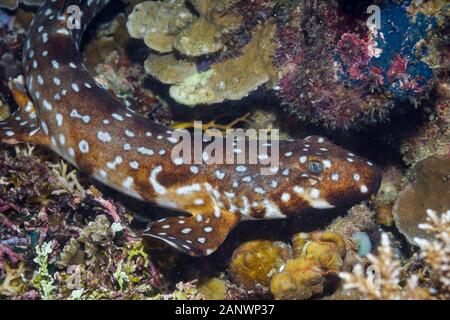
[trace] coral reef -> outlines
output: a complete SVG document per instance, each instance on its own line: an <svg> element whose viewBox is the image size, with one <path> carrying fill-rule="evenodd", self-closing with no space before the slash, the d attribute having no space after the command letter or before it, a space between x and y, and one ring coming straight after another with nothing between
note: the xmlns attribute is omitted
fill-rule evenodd
<svg viewBox="0 0 450 320"><path fill-rule="evenodd" d="M88 190L84 189L78 179L76 173L64 163L57 164L41 162L32 149L18 148L14 157L5 151L1 154L0 169L1 182L0 195L0 272L0 296L12 296L25 298L54 299L145 298L154 296L160 292L162 275L158 272L149 259L140 242L135 239L134 232L130 228L124 211L102 197L101 193L92 187ZM23 270L21 279L17 279L17 270Z"/></svg>
<svg viewBox="0 0 450 320"><path fill-rule="evenodd" d="M135 38L143 38L147 46L160 53L168 53L174 50L188 57L195 57L213 54L222 49L224 45L221 39L223 34L237 28L241 22L241 18L238 16L226 14L226 10L232 6L236 1L232 0L223 1L209 0L194 0L189 2L191 6L195 9L197 16L192 14L186 5L184 1L165 1L157 2L149 1L138 4L130 15L127 26L131 36Z"/></svg>
<svg viewBox="0 0 450 320"><path fill-rule="evenodd" d="M425 223L426 219L425 209L429 208L439 212L443 212L450 209L450 180L449 176L450 170L450 156L433 156L420 161L414 168L414 173L415 181L409 184L401 193L394 207L393 211L396 225L400 232L412 243L414 243L414 238L419 237L429 239L432 235L419 228L420 224Z"/></svg>
<svg viewBox="0 0 450 320"><path fill-rule="evenodd" d="M154 50L163 53L171 52L173 49L173 42L176 35L195 18L184 4L184 1L177 0L175 1L163 1L159 2L149 1L144 2L137 5L129 16L127 27L130 34L134 38L143 39L147 46Z"/></svg>
<svg viewBox="0 0 450 320"><path fill-rule="evenodd" d="M268 24L255 31L251 42L242 49L242 55L235 58L214 64L207 71L196 74L187 78L181 83L170 88L170 95L178 102L187 105L210 104L222 102L226 100L239 100L245 97L260 86L272 80L276 77L276 73L271 63L271 56L274 50L271 40L275 31L275 25Z"/></svg>
<svg viewBox="0 0 450 320"><path fill-rule="evenodd" d="M428 217L426 223L421 225L421 228L434 234L434 240L415 239L420 247L420 258L424 260L428 267L433 272L429 276L429 281L421 280L417 274L407 276L405 269L396 258L388 237L386 234L382 234L382 238L381 245L378 249L378 256L368 255L370 265L366 270L361 264L357 264L351 273L345 272L340 273L340 277L344 280L344 290L355 291L363 298L382 300L391 299L395 300L402 299L448 299L450 291L449 271L450 243L449 237L450 231L450 210L439 216L432 210L427 210Z"/></svg>
<svg viewBox="0 0 450 320"><path fill-rule="evenodd" d="M414 102L420 97L424 98L431 88L432 66L424 62L426 53L419 54L416 49L416 45L435 34L436 28L432 18L419 13L414 16L408 14L408 5L410 1L399 3L384 2L380 3L382 19L380 30L364 26L367 17L361 16L348 17L335 0L317 3L301 2L290 11L289 23L279 29L278 36L280 44L277 61L285 71L280 83L280 96L289 112L297 117L332 129L353 127L362 124L386 119L396 100L410 100ZM293 46L300 49L292 51Z"/></svg>
<svg viewBox="0 0 450 320"><path fill-rule="evenodd" d="M327 231L335 232L341 235L347 243L347 248L352 248L353 246L351 239L354 234L358 232L369 232L376 227L375 219L376 213L363 203L363 204L356 205L349 209L346 216L337 218L327 227Z"/></svg>
<svg viewBox="0 0 450 320"><path fill-rule="evenodd" d="M227 291L227 287L225 281L219 278L212 278L202 282L198 288L198 289L203 295L206 301L207 300L224 300L226 297Z"/></svg>
<svg viewBox="0 0 450 320"><path fill-rule="evenodd" d="M409 1L400 4L380 3L383 19L379 29L371 25L366 25L367 16L362 13L356 16L349 16L342 5L337 0L331 0L320 3L267 1L262 2L198 0L190 2L198 17L179 11L188 9L180 2L145 2L138 5L128 19L128 28L132 37L148 39L157 42L161 36L165 39L165 49L146 43L160 53L177 52L181 57L174 55L159 57L151 54L147 63L148 73L163 83L175 85L170 88L170 94L177 102L191 106L241 99L264 83L277 90L287 112L296 118L333 129L346 129L388 119L391 111L397 102L404 101L417 105L428 96L434 82L433 70L440 55L434 48L440 45L437 39L445 26L445 18L445 4L436 4L432 10L425 5ZM249 48L257 39L259 32L254 32L271 23L276 26L266 37L266 43L257 47L259 55L249 55ZM172 71L164 72L157 64L162 61ZM175 28L173 19L180 13L183 17ZM159 19L143 19L152 16L159 12ZM200 71L194 74L194 60ZM158 25L160 20L164 20L164 28ZM213 53L218 56L209 58Z"/></svg>
<svg viewBox="0 0 450 320"><path fill-rule="evenodd" d="M16 10L19 6L19 2L21 2L25 5L36 6L38 6L44 3L45 0L21 0L23 1L15 0L5 0L0 3L0 8L5 8L11 10Z"/></svg>
<svg viewBox="0 0 450 320"><path fill-rule="evenodd" d="M273 276L270 285L270 290L276 299L307 299L314 295L322 293L327 277L332 276L336 276L341 269L343 261L342 259L346 253L346 246L342 237L336 233L330 232L316 232L318 233L306 234L301 233L293 236L294 259L287 262L286 266L283 271Z"/></svg>
<svg viewBox="0 0 450 320"><path fill-rule="evenodd" d="M159 53L150 55L145 63L146 70L150 75L163 83L172 85L169 91L171 97L180 103L190 106L219 103L228 100L240 100L265 83L272 87L277 80L277 73L271 60L275 52L275 45L272 40L275 34L276 25L269 23L253 24L247 27L250 31L246 41L233 46L228 38L238 38L244 22L240 12L234 10L239 1L198 0L189 2L199 16L194 17L182 2L145 2L136 6L130 15L127 24L130 35L135 38L143 38L145 43ZM156 14L160 15L158 19L146 19ZM233 54L229 54L235 47L239 48ZM181 15L183 19L175 19ZM159 54L171 53L166 55Z"/></svg>
<svg viewBox="0 0 450 320"><path fill-rule="evenodd" d="M439 82L436 87L437 93L436 101L433 103L435 107L431 109L428 116L430 121L419 128L418 132L404 140L401 146L401 150L404 162L409 165L412 166L418 162L432 155L450 155L450 85L448 82L448 75L445 75L445 80Z"/></svg>
<svg viewBox="0 0 450 320"><path fill-rule="evenodd" d="M376 198L356 205L347 210L336 209L316 225L292 221L261 222L262 228L251 223L231 235L224 247L206 259L193 259L141 241L141 232L149 221L166 213L134 203L89 179L74 168L45 150L27 145L14 147L0 146L0 299L147 299L164 300L207 299L450 299L449 187L450 123L450 103L448 31L448 5L446 1L378 1L383 16L381 29L366 27L365 2L258 0L175 0L149 1L133 0L114 3L89 33L83 46L84 64L100 85L113 91L128 107L151 118L179 128L191 128L194 119L203 119L203 130L232 128L281 129L280 136L284 139L324 133L339 144L374 161L383 170L383 181ZM1 1L0 17L0 121L7 119L16 107L12 91L22 71L21 58L24 36L39 0ZM167 87L172 98L188 106L219 104L206 108L186 108L164 102ZM296 233L292 245L288 244L290 232ZM326 131L322 129L362 129Z"/></svg>
<svg viewBox="0 0 450 320"><path fill-rule="evenodd" d="M361 257L365 257L371 252L372 248L371 240L370 239L366 232L357 232L352 235L352 239L358 244L358 255Z"/></svg>
<svg viewBox="0 0 450 320"><path fill-rule="evenodd" d="M403 185L402 180L403 177L401 171L397 168L393 166L384 169L382 183L376 197L375 203L376 219L379 224L389 227L393 225L394 221L392 210L395 203L397 199Z"/></svg>
<svg viewBox="0 0 450 320"><path fill-rule="evenodd" d="M256 289L260 287L268 289L272 276L284 268L287 261L292 258L292 249L284 243L265 240L255 240L244 243L234 251L231 263L229 268L231 274L235 281L245 288L250 289Z"/></svg>
<svg viewBox="0 0 450 320"><path fill-rule="evenodd" d="M186 60L179 60L172 54L168 54L163 56L157 55L150 55L145 62L145 69L148 74L156 78L160 81L165 84L174 84L182 82L188 78L192 76L197 74L197 68L195 64Z"/></svg>

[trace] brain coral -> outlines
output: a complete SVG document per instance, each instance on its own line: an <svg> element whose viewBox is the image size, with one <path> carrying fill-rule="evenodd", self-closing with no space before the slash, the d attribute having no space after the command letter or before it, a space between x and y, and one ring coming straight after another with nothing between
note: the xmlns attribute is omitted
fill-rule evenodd
<svg viewBox="0 0 450 320"><path fill-rule="evenodd" d="M253 241L245 242L234 251L231 264L230 265L230 271L233 277L239 284L248 289L255 289L259 287L268 287L272 276L282 268L286 263L286 261L292 258L292 252L290 247L283 242L263 240L255 240Z"/></svg>
<svg viewBox="0 0 450 320"><path fill-rule="evenodd" d="M314 295L322 293L328 276L336 276L341 269L343 262L342 258L346 255L346 245L344 240L339 234L332 232L326 231L324 232L315 232L311 234L301 233L294 236L292 240L294 252L294 259L289 261L283 271L273 276L270 285L270 290L276 299L297 299L299 300L308 299Z"/></svg>
<svg viewBox="0 0 450 320"><path fill-rule="evenodd" d="M438 212L444 212L450 209L450 155L442 156L431 156L419 162L414 168L415 181L409 184L401 193L394 207L393 213L396 224L401 233L412 243L415 237L430 239L431 235L418 226L426 222L427 210L431 209Z"/></svg>

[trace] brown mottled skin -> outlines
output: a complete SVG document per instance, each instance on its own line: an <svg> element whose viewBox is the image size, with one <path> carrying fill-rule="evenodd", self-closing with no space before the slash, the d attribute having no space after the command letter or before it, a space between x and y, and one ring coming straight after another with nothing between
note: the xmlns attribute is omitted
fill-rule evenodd
<svg viewBox="0 0 450 320"><path fill-rule="evenodd" d="M40 8L31 25L23 52L23 64L27 90L35 105L24 102L23 96L16 92L16 97L22 108L5 123L0 123L2 141L10 144L28 142L47 146L71 163L107 185L133 197L186 212L188 216L167 218L153 223L145 234L162 240L174 247L191 255L208 255L217 249L234 226L242 219L261 218L272 219L300 213L309 208L325 209L361 201L378 190L380 183L380 173L376 167L366 160L351 154L322 137L312 136L302 140L280 141L279 166L273 168L273 175L260 175L261 164L247 165L187 164L185 160L170 156L176 142L171 129L153 122L122 105L118 98L98 85L84 66L79 44L85 27L108 1L48 1ZM71 4L80 5L83 14L81 30L67 30L66 25L67 15L64 10Z"/></svg>

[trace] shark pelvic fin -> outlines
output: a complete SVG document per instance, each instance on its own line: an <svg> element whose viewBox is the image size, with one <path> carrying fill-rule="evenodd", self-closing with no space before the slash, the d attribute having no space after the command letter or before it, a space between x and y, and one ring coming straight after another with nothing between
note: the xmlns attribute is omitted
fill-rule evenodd
<svg viewBox="0 0 450 320"><path fill-rule="evenodd" d="M144 232L144 236L152 237L162 240L173 247L192 256L207 256L214 252L222 243L230 232L240 220L240 216L234 213L229 212L224 209L214 208L216 209L208 213L191 212L192 216L179 216L166 218L152 223L148 229Z"/></svg>

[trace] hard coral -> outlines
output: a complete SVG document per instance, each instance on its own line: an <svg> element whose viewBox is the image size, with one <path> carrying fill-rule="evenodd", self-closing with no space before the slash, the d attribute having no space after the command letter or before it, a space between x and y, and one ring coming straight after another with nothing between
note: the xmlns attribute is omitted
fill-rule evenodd
<svg viewBox="0 0 450 320"><path fill-rule="evenodd" d="M178 102L186 105L193 106L200 104L209 104L218 103L228 100L239 100L247 96L253 91L262 85L268 83L276 78L276 72L272 64L271 58L274 48L271 40L275 31L275 26L269 23L255 30L252 41L242 49L242 55L235 58L213 64L207 71L196 74L187 78L181 83L170 88L170 95Z"/></svg>
<svg viewBox="0 0 450 320"><path fill-rule="evenodd" d="M147 73L160 81L165 84L174 84L179 83L192 76L197 74L197 69L195 64L189 61L185 60L179 60L172 54L163 55L163 56L150 54L145 63L145 69Z"/></svg>
<svg viewBox="0 0 450 320"><path fill-rule="evenodd" d="M198 18L189 17L185 24L172 33L167 41L165 50L157 49L158 53L171 53L166 55L151 54L146 62L146 71L160 82L173 85L169 91L171 97L179 103L190 106L219 103L228 100L240 100L264 84L271 86L277 81L277 72L272 63L275 47L273 40L276 28L274 24L269 21L247 25L242 19L242 13L237 10L240 1L191 0L186 3L198 13ZM143 18L147 14L152 14L156 11L161 10L161 15L173 17L185 13L178 13L182 5L177 2L145 2L136 6L134 12L129 16L128 27L131 37L146 37L145 33L162 33L159 29ZM245 29L245 35L241 34L241 29ZM182 54L176 54L173 49Z"/></svg>
<svg viewBox="0 0 450 320"><path fill-rule="evenodd" d="M270 285L270 290L276 299L307 299L314 295L322 293L326 280L326 276L337 275L341 268L343 263L342 259L345 255L346 251L346 246L344 240L339 234L331 232L316 232L318 233L306 234L302 233L298 234L293 237L294 259L289 261L283 271L273 276Z"/></svg>
<svg viewBox="0 0 450 320"><path fill-rule="evenodd" d="M394 224L394 220L392 210L399 193L402 187L402 180L403 176L401 170L393 166L392 166L385 169L383 173L382 183L376 197L375 203L376 219L379 224L384 225L389 227Z"/></svg>
<svg viewBox="0 0 450 320"><path fill-rule="evenodd" d="M371 265L366 269L360 264L356 265L351 273L344 272L339 275L344 281L344 289L358 294L365 299L437 299L450 299L450 276L449 272L450 242L450 209L439 216L435 211L428 208L426 222L418 227L432 234L432 241L421 238L413 239L420 247L419 258L425 261L427 271L419 270L410 275L406 272L407 266L402 266L400 262L396 257L387 234L382 234L381 245L378 249L378 256L369 254L368 258Z"/></svg>
<svg viewBox="0 0 450 320"><path fill-rule="evenodd" d="M382 234L382 238L381 245L378 249L378 256L368 255L371 266L365 271L364 267L360 264L356 265L351 273L345 272L338 274L344 281L344 290L352 291L355 290L364 298L372 300L380 300L391 299L395 300L402 299L421 299L429 297L428 291L418 287L418 278L414 276L408 279L407 283L402 289L400 282L401 267L400 262L396 259L387 234Z"/></svg>
<svg viewBox="0 0 450 320"><path fill-rule="evenodd" d="M432 270L431 277L435 288L434 293L438 295L438 298L449 300L450 296L450 233L450 210L446 211L439 217L435 211L429 209L427 212L428 215L426 223L419 226L423 230L433 233L435 240L429 241L425 239L415 238L415 241L419 246L421 250L420 257L425 260Z"/></svg>
<svg viewBox="0 0 450 320"><path fill-rule="evenodd" d="M290 247L284 243L265 240L255 240L244 243L234 251L232 260L229 268L232 276L240 285L247 289L268 288L272 276L283 268L288 260L292 258L292 252Z"/></svg>
<svg viewBox="0 0 450 320"><path fill-rule="evenodd" d="M174 39L177 34L186 26L193 21L194 17L185 5L183 0L177 0L173 1L163 1L159 2L149 1L144 2L137 5L129 16L127 27L130 34L133 38L142 38L146 44L152 49L162 53L171 52Z"/></svg>
<svg viewBox="0 0 450 320"><path fill-rule="evenodd" d="M414 237L420 237L430 240L432 235L421 229L418 226L426 221L426 209L432 209L439 212L443 212L450 209L450 156L432 156L418 163L414 168L415 182L410 183L401 193L394 207L393 211L396 225L400 232L412 243L414 243Z"/></svg>
<svg viewBox="0 0 450 320"><path fill-rule="evenodd" d="M236 1L194 0L188 2L198 15L197 19L191 12L184 1L165 1L157 2L149 1L138 4L129 16L128 29L132 37L137 38L143 38L145 43L151 48L161 53L166 53L171 52L175 49L180 53L189 57L196 57L213 54L222 49L224 45L221 39L222 34L238 27L241 19L237 16L231 15L227 15L226 10Z"/></svg>
<svg viewBox="0 0 450 320"><path fill-rule="evenodd" d="M210 278L200 284L198 288L199 292L203 294L206 301L207 300L224 300L226 296L227 292L227 289L225 281L219 278Z"/></svg>
<svg viewBox="0 0 450 320"><path fill-rule="evenodd" d="M64 247L59 264L60 267L66 267L73 264L86 263L86 265L94 265L100 268L105 265L107 259L104 255L108 253L104 249L113 236L113 231L110 223L108 219L105 215L100 215L96 217L95 221L91 222L83 229L78 237L70 240L68 244Z"/></svg>

